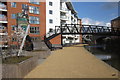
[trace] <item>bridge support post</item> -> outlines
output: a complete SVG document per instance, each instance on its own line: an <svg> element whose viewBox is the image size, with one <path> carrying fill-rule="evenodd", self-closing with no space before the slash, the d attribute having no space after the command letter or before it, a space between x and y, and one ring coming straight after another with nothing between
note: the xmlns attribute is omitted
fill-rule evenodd
<svg viewBox="0 0 120 80"><path fill-rule="evenodd" d="M62 28L60 28L61 30L61 46L63 46L63 38L62 34L63 36L62 27L62 23L60 27Z"/></svg>

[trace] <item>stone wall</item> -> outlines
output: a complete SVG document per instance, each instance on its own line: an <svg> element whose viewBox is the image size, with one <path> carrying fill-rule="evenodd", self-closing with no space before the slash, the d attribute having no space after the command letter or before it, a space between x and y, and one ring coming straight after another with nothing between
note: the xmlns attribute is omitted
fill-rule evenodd
<svg viewBox="0 0 120 80"><path fill-rule="evenodd" d="M22 78L33 69L37 66L38 62L38 58L37 57L33 57L31 58L30 58L20 63L16 64L3 64L2 67L2 78Z"/></svg>
<svg viewBox="0 0 120 80"><path fill-rule="evenodd" d="M39 58L37 59L44 59L48 57L50 55L51 51L49 50L45 51L35 51L29 52L27 51L24 53L28 56L35 56Z"/></svg>
<svg viewBox="0 0 120 80"><path fill-rule="evenodd" d="M45 59L50 55L51 51L49 50L45 50L41 51L30 51L32 52L25 51L25 55L28 56L34 56L24 61L17 64L2 64L2 78L22 78L26 75L39 64L39 62L38 64L39 59Z"/></svg>

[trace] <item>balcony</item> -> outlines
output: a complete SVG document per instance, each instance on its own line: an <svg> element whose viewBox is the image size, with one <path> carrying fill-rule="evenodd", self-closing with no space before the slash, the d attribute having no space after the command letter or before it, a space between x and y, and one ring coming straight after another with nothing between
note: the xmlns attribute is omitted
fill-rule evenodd
<svg viewBox="0 0 120 80"><path fill-rule="evenodd" d="M0 43L0 47L8 47L8 45L1 45Z"/></svg>
<svg viewBox="0 0 120 80"><path fill-rule="evenodd" d="M6 29L0 29L0 33L1 37L3 35L8 35L8 34ZM1 27L1 26L0 25L0 27Z"/></svg>
<svg viewBox="0 0 120 80"><path fill-rule="evenodd" d="M6 11L7 13L7 10L5 9L1 9L0 7L0 11Z"/></svg>
<svg viewBox="0 0 120 80"><path fill-rule="evenodd" d="M8 35L8 33L0 33L0 35Z"/></svg>
<svg viewBox="0 0 120 80"><path fill-rule="evenodd" d="M68 20L68 17L66 16L60 16L60 19L63 20Z"/></svg>
<svg viewBox="0 0 120 80"><path fill-rule="evenodd" d="M6 5L2 3L0 3L0 11L7 11Z"/></svg>
<svg viewBox="0 0 120 80"><path fill-rule="evenodd" d="M7 17L5 15L1 14L0 15L0 23L9 23L7 21Z"/></svg>
<svg viewBox="0 0 120 80"><path fill-rule="evenodd" d="M8 47L8 42L0 42L0 47Z"/></svg>
<svg viewBox="0 0 120 80"><path fill-rule="evenodd" d="M65 8L61 7L60 10L62 12L68 12L69 10Z"/></svg>

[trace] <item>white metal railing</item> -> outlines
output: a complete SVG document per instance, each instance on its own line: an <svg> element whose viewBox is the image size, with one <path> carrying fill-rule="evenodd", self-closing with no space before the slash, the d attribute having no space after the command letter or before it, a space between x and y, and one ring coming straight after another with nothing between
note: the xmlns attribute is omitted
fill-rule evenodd
<svg viewBox="0 0 120 80"><path fill-rule="evenodd" d="M8 47L8 45L0 45L0 47Z"/></svg>
<svg viewBox="0 0 120 80"><path fill-rule="evenodd" d="M0 33L0 35L8 35L7 31L6 33Z"/></svg>
<svg viewBox="0 0 120 80"><path fill-rule="evenodd" d="M68 17L66 16L60 16L61 20L62 19L68 20Z"/></svg>
<svg viewBox="0 0 120 80"><path fill-rule="evenodd" d="M70 11L68 9L61 7L60 6L60 10L65 11Z"/></svg>

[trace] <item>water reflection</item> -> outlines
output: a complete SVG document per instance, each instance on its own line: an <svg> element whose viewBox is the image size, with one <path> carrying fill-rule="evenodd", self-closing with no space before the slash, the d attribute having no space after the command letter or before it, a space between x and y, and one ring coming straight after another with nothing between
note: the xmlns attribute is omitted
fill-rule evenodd
<svg viewBox="0 0 120 80"><path fill-rule="evenodd" d="M108 55L100 54L102 55L98 54L99 55L96 54L95 56L100 59L103 60L110 60L112 57L112 55Z"/></svg>
<svg viewBox="0 0 120 80"><path fill-rule="evenodd" d="M105 45L93 45L89 46L91 45L87 45L84 47L98 58L102 60L113 67L119 70L120 72L120 62L119 64L120 56L119 55L115 55L118 53L113 53L105 51Z"/></svg>

